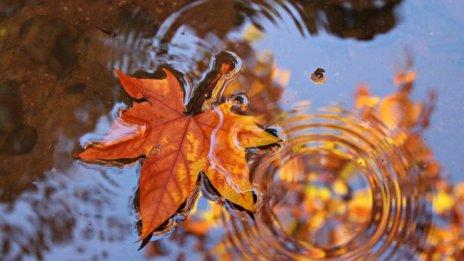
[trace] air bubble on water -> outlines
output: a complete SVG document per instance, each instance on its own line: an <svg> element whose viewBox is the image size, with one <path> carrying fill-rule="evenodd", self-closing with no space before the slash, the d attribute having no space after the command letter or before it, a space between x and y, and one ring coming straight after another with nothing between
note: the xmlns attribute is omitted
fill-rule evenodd
<svg viewBox="0 0 464 261"><path fill-rule="evenodd" d="M243 112L247 110L249 105L249 99L246 93L244 92L238 92L226 98L226 102L232 104L232 110L236 112Z"/></svg>
<svg viewBox="0 0 464 261"><path fill-rule="evenodd" d="M327 79L324 74L325 72L325 70L321 68L317 68L310 76L311 79L313 83L318 84L323 84L325 83Z"/></svg>

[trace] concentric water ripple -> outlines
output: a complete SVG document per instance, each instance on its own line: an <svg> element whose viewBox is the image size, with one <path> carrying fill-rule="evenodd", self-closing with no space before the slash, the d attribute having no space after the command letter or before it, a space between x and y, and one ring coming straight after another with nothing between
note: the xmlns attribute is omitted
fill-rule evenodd
<svg viewBox="0 0 464 261"><path fill-rule="evenodd" d="M374 116L360 118L363 112L349 113L336 108L323 109L309 115L308 104L301 104L292 111L282 114L275 124L281 127L286 141L280 151L273 157L268 156L255 159L252 164L253 183L259 193L256 213L254 219L225 215L224 221L230 246L246 257L260 256L264 259L335 259L352 260L356 259L371 260L379 258L385 260L412 259L426 243L427 233L431 223L431 205L432 189L412 154L403 146L407 135L400 129L391 130Z"/></svg>

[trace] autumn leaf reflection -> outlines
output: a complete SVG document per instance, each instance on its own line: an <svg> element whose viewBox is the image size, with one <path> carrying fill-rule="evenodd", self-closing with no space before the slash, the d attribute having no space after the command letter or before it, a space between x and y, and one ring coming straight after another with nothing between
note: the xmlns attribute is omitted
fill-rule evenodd
<svg viewBox="0 0 464 261"><path fill-rule="evenodd" d="M399 128L406 134L403 138L394 140L398 145L403 146L413 155L413 161L409 163L417 166L420 170L420 174L435 191L427 200L431 203L434 219L429 229L426 241L422 247L418 249L417 257L421 260L461 260L464 256L464 248L463 195L464 183L454 184L441 175L442 169L441 165L434 157L433 153L426 144L422 136L423 132L430 124L430 117L434 108L437 94L433 90L429 92L428 100L415 102L410 98L416 76L416 72L412 68L412 60L407 58L407 65L404 70L399 68L397 74L394 78L394 82L397 86L398 91L384 98L375 97L371 96L367 87L362 85L358 87L356 103L357 107L364 108L364 117L368 117L376 112L390 128Z"/></svg>

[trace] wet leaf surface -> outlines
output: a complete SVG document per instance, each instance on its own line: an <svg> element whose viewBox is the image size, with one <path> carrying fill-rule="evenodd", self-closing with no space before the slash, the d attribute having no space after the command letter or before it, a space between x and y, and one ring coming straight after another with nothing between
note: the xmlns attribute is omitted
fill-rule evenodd
<svg viewBox="0 0 464 261"><path fill-rule="evenodd" d="M225 103L198 114L185 114L184 92L180 84L173 74L165 69L166 78L160 80L132 78L118 71L118 76L125 91L132 97L142 101L133 103L131 108L123 112L101 143L88 146L85 151L79 154L80 159L87 162L116 161L123 159L137 159L143 156L140 183L140 208L142 223L141 237L143 240L170 218L193 193L199 179L200 172L204 172L213 186L224 198L252 212L254 208L249 173L245 157L245 149L277 143L279 139L258 127L253 117L238 115L230 111L233 104Z"/></svg>

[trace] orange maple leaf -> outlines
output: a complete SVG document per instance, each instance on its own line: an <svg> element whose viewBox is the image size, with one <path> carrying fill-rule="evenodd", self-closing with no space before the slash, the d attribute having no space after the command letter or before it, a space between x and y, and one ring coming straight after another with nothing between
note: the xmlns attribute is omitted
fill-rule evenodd
<svg viewBox="0 0 464 261"><path fill-rule="evenodd" d="M179 82L171 72L164 68L165 79L136 79L117 71L116 72L123 87L130 96L136 99L131 108L123 112L113 125L102 142L88 146L79 156L81 160L92 163L128 159L135 160L145 156L141 169L140 186L140 209L142 222L141 239L145 238L172 216L194 191L200 172L204 173L214 188L225 198L249 211L253 211L254 207L248 167L245 158L245 148L262 146L275 143L280 140L259 127L253 117L235 114L231 110L231 104L224 103L204 112L194 115L185 113L184 92Z"/></svg>

